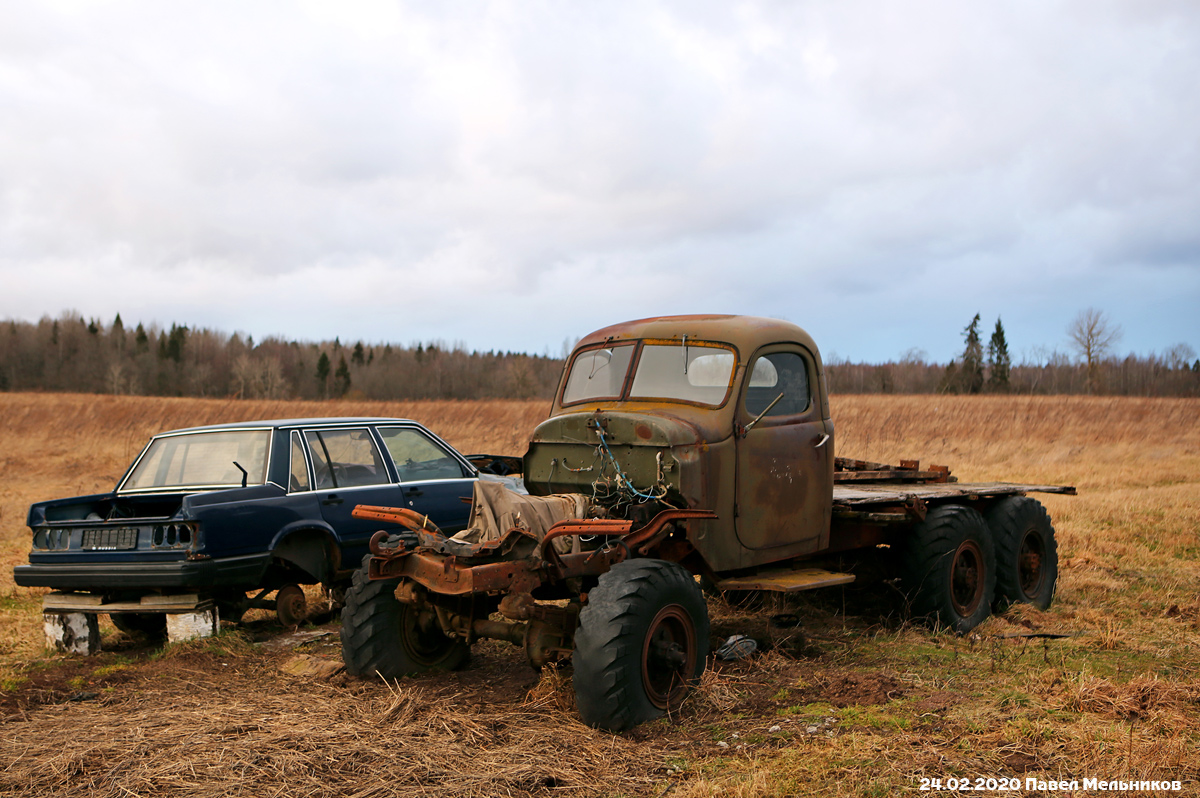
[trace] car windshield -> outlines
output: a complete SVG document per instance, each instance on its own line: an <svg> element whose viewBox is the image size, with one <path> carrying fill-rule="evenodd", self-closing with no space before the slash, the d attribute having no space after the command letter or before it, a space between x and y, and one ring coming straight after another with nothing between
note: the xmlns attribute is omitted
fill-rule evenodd
<svg viewBox="0 0 1200 798"><path fill-rule="evenodd" d="M264 484L270 436L270 430L230 430L177 434L158 437L151 442L121 487L121 491L143 491L170 488L212 488L235 487L242 485L243 475L241 468L246 471L246 485Z"/></svg>
<svg viewBox="0 0 1200 798"><path fill-rule="evenodd" d="M720 405L726 400L737 358L731 348L707 342L689 343L685 346L681 343L643 343L628 393L629 398L653 399L691 402L715 406ZM577 354L570 368L563 392L562 403L566 405L591 399L621 399L635 348L635 341L603 348L586 350Z"/></svg>

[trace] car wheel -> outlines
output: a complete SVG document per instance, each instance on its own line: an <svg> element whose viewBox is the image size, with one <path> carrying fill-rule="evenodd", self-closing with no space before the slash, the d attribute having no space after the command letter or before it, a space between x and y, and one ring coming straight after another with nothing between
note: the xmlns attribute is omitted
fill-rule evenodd
<svg viewBox="0 0 1200 798"><path fill-rule="evenodd" d="M285 627L295 627L304 622L307 616L307 603L305 593L298 585L288 585L279 589L276 594L276 614L279 621Z"/></svg>

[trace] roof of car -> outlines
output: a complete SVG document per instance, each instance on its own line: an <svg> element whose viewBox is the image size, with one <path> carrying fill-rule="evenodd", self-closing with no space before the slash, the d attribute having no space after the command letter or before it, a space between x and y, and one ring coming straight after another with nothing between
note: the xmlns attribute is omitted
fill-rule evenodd
<svg viewBox="0 0 1200 798"><path fill-rule="evenodd" d="M253 428L284 428L314 426L349 425L364 424L397 423L417 424L410 419L383 417L319 417L314 418L280 419L252 420L177 429L163 432L159 434Z"/></svg>

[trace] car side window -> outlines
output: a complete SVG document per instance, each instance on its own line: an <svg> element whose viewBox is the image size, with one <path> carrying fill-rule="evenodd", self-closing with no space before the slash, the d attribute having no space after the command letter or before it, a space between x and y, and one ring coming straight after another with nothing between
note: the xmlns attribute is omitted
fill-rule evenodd
<svg viewBox="0 0 1200 798"><path fill-rule="evenodd" d="M412 428L379 428L379 433L394 462L401 481L414 481L444 479L459 479L469 475L459 462L434 441L420 431Z"/></svg>
<svg viewBox="0 0 1200 798"><path fill-rule="evenodd" d="M745 398L745 409L751 416L756 417L770 407L765 416L776 416L793 415L805 412L811 404L810 387L806 360L800 354L792 352L777 352L758 357L754 362Z"/></svg>
<svg viewBox="0 0 1200 798"><path fill-rule="evenodd" d="M289 491L306 491L310 489L309 474L299 431L292 431L290 438L291 442L290 449L290 468Z"/></svg>
<svg viewBox="0 0 1200 798"><path fill-rule="evenodd" d="M312 454L317 489L355 487L389 483L389 478L376 444L366 428L358 429L315 430L304 433Z"/></svg>

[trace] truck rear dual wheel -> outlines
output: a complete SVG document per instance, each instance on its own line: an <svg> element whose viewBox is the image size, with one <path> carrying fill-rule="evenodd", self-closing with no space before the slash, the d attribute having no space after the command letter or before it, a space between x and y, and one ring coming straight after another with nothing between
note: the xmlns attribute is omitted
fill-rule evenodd
<svg viewBox="0 0 1200 798"><path fill-rule="evenodd" d="M469 658L469 645L462 639L445 635L432 612L421 613L414 605L397 601L395 593L399 580L370 580L367 575L368 554L361 568L354 573L351 587L347 592L342 614L341 638L343 658L348 674L369 678L376 675L391 679L432 670L455 670L464 666Z"/></svg>
<svg viewBox="0 0 1200 798"><path fill-rule="evenodd" d="M589 592L575 636L573 657L576 704L582 720L592 726L613 731L624 730L678 708L704 669L709 647L710 624L702 591L691 574L676 563L651 558L623 561L599 577L598 585Z"/></svg>
<svg viewBox="0 0 1200 798"><path fill-rule="evenodd" d="M1011 496L995 504L986 515L986 520L995 541L997 568L995 607L999 611L1014 603L1026 603L1042 609L1048 608L1054 597L1058 572L1058 560L1055 532L1048 513L1039 501L1023 496Z"/></svg>
<svg viewBox="0 0 1200 798"><path fill-rule="evenodd" d="M913 616L934 621L961 634L969 631L984 621L990 615L996 584L996 557L991 534L983 516L973 509L958 505L945 505L931 509L924 520L914 528L901 553L902 582L909 595Z"/></svg>

